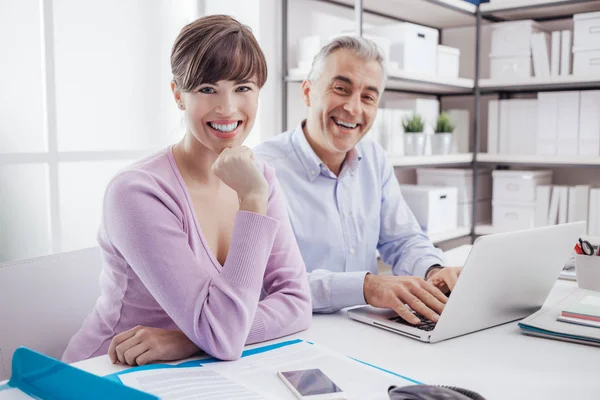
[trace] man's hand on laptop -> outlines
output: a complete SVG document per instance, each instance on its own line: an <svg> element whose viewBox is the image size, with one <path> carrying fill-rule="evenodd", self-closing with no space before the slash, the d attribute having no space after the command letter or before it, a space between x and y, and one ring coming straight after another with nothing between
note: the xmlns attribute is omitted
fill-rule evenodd
<svg viewBox="0 0 600 400"><path fill-rule="evenodd" d="M427 282L429 282L443 292L447 294L453 290L455 285L462 270L462 267L447 267L441 268L432 269L426 278Z"/></svg>
<svg viewBox="0 0 600 400"><path fill-rule="evenodd" d="M421 278L412 276L382 276L369 273L365 277L363 288L365 300L370 306L381 308L391 308L401 317L412 324L417 324L421 322L409 309L407 305L413 310L431 321L437 322L446 302L448 299L437 287Z"/></svg>

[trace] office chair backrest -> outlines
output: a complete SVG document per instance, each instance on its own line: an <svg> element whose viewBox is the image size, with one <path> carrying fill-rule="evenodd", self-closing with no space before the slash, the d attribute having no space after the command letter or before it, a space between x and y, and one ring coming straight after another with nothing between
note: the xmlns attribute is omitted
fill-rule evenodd
<svg viewBox="0 0 600 400"><path fill-rule="evenodd" d="M14 351L20 346L25 346L52 357L60 359L71 337L78 331L87 315L91 312L99 294L99 276L103 264L100 247L75 251L11 263L0 264L0 381L10 378L11 372L11 361Z"/></svg>

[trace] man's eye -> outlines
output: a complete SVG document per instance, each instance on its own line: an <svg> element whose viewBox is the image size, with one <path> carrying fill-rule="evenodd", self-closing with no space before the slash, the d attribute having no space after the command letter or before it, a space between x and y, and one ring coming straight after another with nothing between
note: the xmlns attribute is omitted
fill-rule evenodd
<svg viewBox="0 0 600 400"><path fill-rule="evenodd" d="M200 94L201 93L208 94L215 93L214 89L210 87L206 87L199 89Z"/></svg>
<svg viewBox="0 0 600 400"><path fill-rule="evenodd" d="M239 92L247 92L252 90L252 88L248 86L241 86L236 89Z"/></svg>
<svg viewBox="0 0 600 400"><path fill-rule="evenodd" d="M334 87L335 90L343 92L347 92L346 89L346 88L338 86Z"/></svg>

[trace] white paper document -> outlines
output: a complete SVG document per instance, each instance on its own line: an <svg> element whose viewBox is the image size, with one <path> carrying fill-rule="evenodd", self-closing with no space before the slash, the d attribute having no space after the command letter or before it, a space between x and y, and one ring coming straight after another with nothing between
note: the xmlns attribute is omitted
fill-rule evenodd
<svg viewBox="0 0 600 400"><path fill-rule="evenodd" d="M294 400L295 396L277 376L276 372L317 368L321 370L346 393L348 399L366 399L381 400L388 399L387 390L390 385L404 386L414 384L410 381L400 378L336 353L324 347L303 342L294 344L251 356L232 362L219 362L193 368L159 369L132 373L119 376L124 384L156 395L164 399L176 400L185 399L239 399Z"/></svg>
<svg viewBox="0 0 600 400"><path fill-rule="evenodd" d="M23 400L34 399L34 398L21 391L20 389L16 388L10 388L8 389L0 390L0 400Z"/></svg>
<svg viewBox="0 0 600 400"><path fill-rule="evenodd" d="M192 368L158 369L138 372L120 376L121 381L126 385L139 390L153 394L163 399L176 400L191 399L224 400L229 399L262 400L268 398L213 371L202 367L194 367Z"/></svg>

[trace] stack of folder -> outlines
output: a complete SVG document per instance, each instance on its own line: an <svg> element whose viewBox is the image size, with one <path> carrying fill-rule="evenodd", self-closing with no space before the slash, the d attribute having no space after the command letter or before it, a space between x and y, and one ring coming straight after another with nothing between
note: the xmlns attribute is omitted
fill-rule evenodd
<svg viewBox="0 0 600 400"><path fill-rule="evenodd" d="M600 302L600 293L588 290L581 289L577 289L569 296L554 306L543 308L520 322L519 325L523 333L528 335L572 342L597 346L600 346L600 331L599 327L585 325L578 323L570 323L562 322L559 318L563 319L563 312L576 311L576 312L587 311L581 309L581 304L593 303Z"/></svg>

